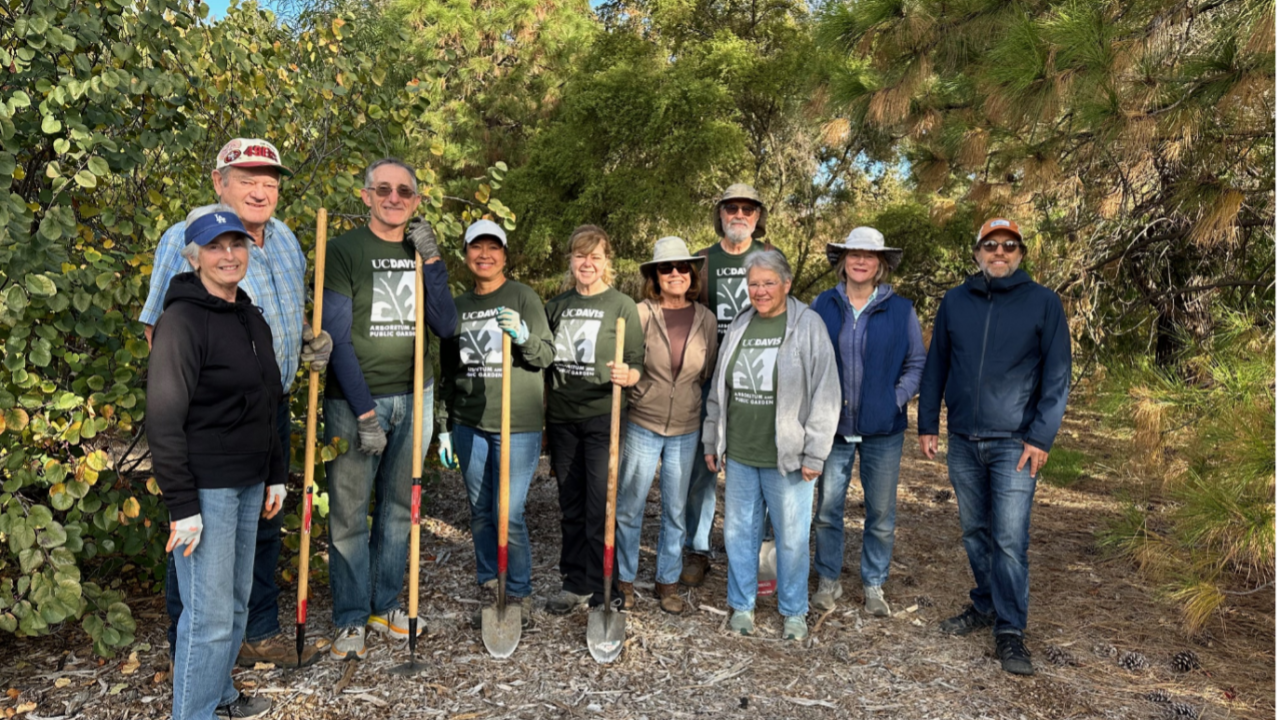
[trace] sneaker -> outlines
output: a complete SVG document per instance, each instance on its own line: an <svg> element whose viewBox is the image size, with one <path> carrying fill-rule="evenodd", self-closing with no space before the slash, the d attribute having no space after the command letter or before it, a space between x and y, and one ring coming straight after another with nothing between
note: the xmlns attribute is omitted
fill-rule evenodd
<svg viewBox="0 0 1280 720"><path fill-rule="evenodd" d="M394 639L407 640L409 636L409 616L405 611L399 608L395 608L383 614L371 615L367 621L366 626L369 630L386 634ZM425 629L425 623L420 617L417 626L417 634L420 638Z"/></svg>
<svg viewBox="0 0 1280 720"><path fill-rule="evenodd" d="M547 612L554 614L561 615L567 614L580 607L586 606L591 599L591 595L580 595L564 589L547 601L546 608Z"/></svg>
<svg viewBox="0 0 1280 720"><path fill-rule="evenodd" d="M812 604L818 611L827 612L833 610L836 606L836 600L842 597L843 591L838 579L828 579L820 576L819 581L818 588L812 599Z"/></svg>
<svg viewBox="0 0 1280 720"><path fill-rule="evenodd" d="M789 616L785 618L783 629L783 637L787 640L798 641L806 639L809 633L804 616Z"/></svg>
<svg viewBox="0 0 1280 720"><path fill-rule="evenodd" d="M272 703L268 698L247 696L242 693L229 704L217 707L215 711L215 717L222 718L244 719L261 717L267 714L272 708Z"/></svg>
<svg viewBox="0 0 1280 720"><path fill-rule="evenodd" d="M239 667L253 668L260 663L270 663L279 668L290 668L307 667L319 661L323 655L323 647L318 643L307 644L304 648L300 663L295 643L281 634L258 642L245 642L241 645L236 662Z"/></svg>
<svg viewBox="0 0 1280 720"><path fill-rule="evenodd" d="M1015 633L1002 633L995 636L996 651L1003 669L1007 672L1019 675L1029 676L1034 674L1030 656L1021 636Z"/></svg>
<svg viewBox="0 0 1280 720"><path fill-rule="evenodd" d="M336 659L363 659L367 651L365 643L365 627L354 627L339 629L331 646L330 651L331 656Z"/></svg>
<svg viewBox="0 0 1280 720"><path fill-rule="evenodd" d="M749 636L754 634L754 610L747 611L735 610L729 622L730 629L743 635Z"/></svg>
<svg viewBox="0 0 1280 720"><path fill-rule="evenodd" d="M976 630L993 626L995 619L994 615L985 615L976 610L971 603L961 614L945 620L939 626L941 631L945 634L961 636L966 635Z"/></svg>
<svg viewBox="0 0 1280 720"><path fill-rule="evenodd" d="M876 617L888 617L891 613L891 609L884 597L883 591L881 586L868 586L864 585L864 607L867 612Z"/></svg>
<svg viewBox="0 0 1280 720"><path fill-rule="evenodd" d="M700 553L690 553L686 556L679 580L681 584L691 587L699 587L705 582L710 566L710 559L708 555Z"/></svg>

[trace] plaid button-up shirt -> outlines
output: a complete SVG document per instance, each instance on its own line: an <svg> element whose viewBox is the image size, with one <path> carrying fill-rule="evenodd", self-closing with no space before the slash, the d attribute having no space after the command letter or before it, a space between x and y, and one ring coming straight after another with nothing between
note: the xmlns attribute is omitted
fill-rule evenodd
<svg viewBox="0 0 1280 720"><path fill-rule="evenodd" d="M283 222L271 217L266 226L264 245L249 244L250 258L245 278L239 285L262 311L273 335L273 348L281 373L284 392L290 391L298 367L302 343L301 336L304 322L306 258L296 237ZM164 233L156 250L150 282L150 290L139 320L148 325L154 325L163 312L163 302L171 279L177 274L191 270L190 264L179 254L185 242L185 222L178 222Z"/></svg>

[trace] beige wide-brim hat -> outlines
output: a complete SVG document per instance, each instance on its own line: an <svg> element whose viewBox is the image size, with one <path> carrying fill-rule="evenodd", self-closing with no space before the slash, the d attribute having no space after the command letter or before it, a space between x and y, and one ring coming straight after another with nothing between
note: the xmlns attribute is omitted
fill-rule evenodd
<svg viewBox="0 0 1280 720"><path fill-rule="evenodd" d="M653 260L640 264L641 274L646 277L652 277L656 272L657 265L666 262L679 262L683 261L698 264L699 268L706 258L690 254L686 242L681 238L674 236L668 236L660 239L655 243Z"/></svg>
<svg viewBox="0 0 1280 720"><path fill-rule="evenodd" d="M766 227L766 221L768 213L759 194L753 186L743 183L738 183L730 186L724 191L713 207L713 224L717 237L725 237L724 231L719 213L721 205L732 200L748 200L759 206L759 216L752 237L757 239L765 236L767 232Z"/></svg>
<svg viewBox="0 0 1280 720"><path fill-rule="evenodd" d="M886 247L884 236L879 231L869 227L857 227L846 237L843 243L828 243L826 250L828 261L833 266L838 264L843 253L848 250L860 250L876 252L883 256L890 272L895 270L902 261L903 249Z"/></svg>

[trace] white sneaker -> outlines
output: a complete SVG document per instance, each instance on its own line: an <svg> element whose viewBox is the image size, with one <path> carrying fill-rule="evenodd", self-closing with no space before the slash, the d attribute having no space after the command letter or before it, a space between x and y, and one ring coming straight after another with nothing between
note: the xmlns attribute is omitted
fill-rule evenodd
<svg viewBox="0 0 1280 720"><path fill-rule="evenodd" d="M730 630L749 636L754 634L754 610L747 611L735 610L732 615L729 624Z"/></svg>
<svg viewBox="0 0 1280 720"><path fill-rule="evenodd" d="M365 643L365 627L355 627L339 629L331 646L330 652L332 657L336 659L363 659L367 651Z"/></svg>
<svg viewBox="0 0 1280 720"><path fill-rule="evenodd" d="M384 633L395 639L402 640L407 640L409 636L409 616L404 610L396 608L383 615L372 615L367 621L366 627L370 630ZM417 633L419 637L424 633L425 623L420 617L417 626Z"/></svg>
<svg viewBox="0 0 1280 720"><path fill-rule="evenodd" d="M830 611L834 609L836 605L836 600L843 596L843 591L838 579L828 579L820 576L819 581L818 588L813 597L812 602L813 606L818 610L824 612Z"/></svg>
<svg viewBox="0 0 1280 720"><path fill-rule="evenodd" d="M891 610L889 605L885 599L881 586L864 586L864 606L867 612L876 617L885 617L891 615Z"/></svg>

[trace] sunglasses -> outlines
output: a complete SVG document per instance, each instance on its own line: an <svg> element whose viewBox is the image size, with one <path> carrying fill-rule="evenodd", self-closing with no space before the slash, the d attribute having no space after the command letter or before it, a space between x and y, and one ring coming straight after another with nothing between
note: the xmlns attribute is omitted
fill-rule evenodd
<svg viewBox="0 0 1280 720"><path fill-rule="evenodd" d="M730 216L737 215L740 211L743 216L748 217L754 216L758 210L758 206L748 203L744 204L728 203L721 206L725 213Z"/></svg>
<svg viewBox="0 0 1280 720"><path fill-rule="evenodd" d="M674 263L668 262L662 262L657 265L657 272L662 275L666 275L675 272L685 275L689 275L693 269L688 261L679 261Z"/></svg>
<svg viewBox="0 0 1280 720"><path fill-rule="evenodd" d="M990 253L994 253L998 248L1003 247L1004 251L1011 254L1015 252L1021 248L1021 242L1011 239L1001 242L994 240L985 240L979 243L978 247L984 251Z"/></svg>
<svg viewBox="0 0 1280 720"><path fill-rule="evenodd" d="M418 196L417 191L406 185L400 185L394 188L394 190L400 199L408 200ZM388 184L381 184L374 187L366 188L382 199L391 195L393 188Z"/></svg>

